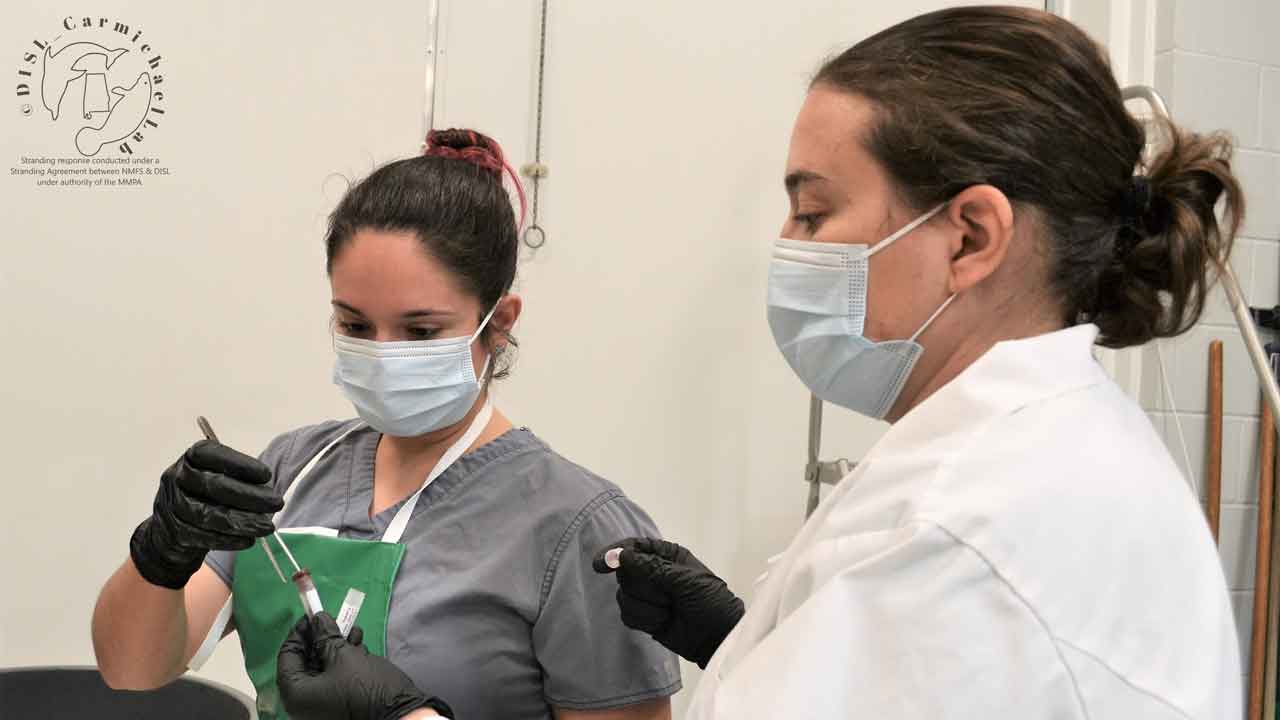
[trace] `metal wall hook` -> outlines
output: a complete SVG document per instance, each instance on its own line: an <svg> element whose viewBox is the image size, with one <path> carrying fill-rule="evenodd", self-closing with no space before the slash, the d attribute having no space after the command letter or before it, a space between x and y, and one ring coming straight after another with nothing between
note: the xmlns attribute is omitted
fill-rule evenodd
<svg viewBox="0 0 1280 720"><path fill-rule="evenodd" d="M545 231L541 226L534 224L526 228L522 234L522 240L525 245L532 249L539 249L546 244L546 235ZM537 239L534 241L535 233Z"/></svg>

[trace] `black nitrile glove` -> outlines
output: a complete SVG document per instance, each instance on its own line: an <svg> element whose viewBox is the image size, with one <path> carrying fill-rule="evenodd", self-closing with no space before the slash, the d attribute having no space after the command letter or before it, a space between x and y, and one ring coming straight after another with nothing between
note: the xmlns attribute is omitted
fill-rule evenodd
<svg viewBox="0 0 1280 720"><path fill-rule="evenodd" d="M349 639L343 637L334 619L323 611L310 621L305 617L300 620L283 644L277 660L277 682L282 702L289 716L298 720L395 720L421 708L430 708L446 718L454 717L448 705L436 698L429 698L398 668L385 658L370 654L361 643L363 634L359 627L353 628Z"/></svg>
<svg viewBox="0 0 1280 720"><path fill-rule="evenodd" d="M605 555L610 549L623 548L616 573L619 586L617 597L623 623L631 628L645 632L667 648L704 669L723 641L745 613L744 603L729 589L724 581L713 573L682 546L667 541L645 538L633 538L610 544L596 555L592 566L599 573L615 572L605 563Z"/></svg>
<svg viewBox="0 0 1280 720"><path fill-rule="evenodd" d="M269 485L272 471L256 459L213 441L204 440L195 444L176 462L163 473L153 507L153 515L138 526L130 540L130 554L140 574L151 584L180 590L199 568L209 550L242 550L251 547L256 539L273 533L272 515L283 507L283 501Z"/></svg>

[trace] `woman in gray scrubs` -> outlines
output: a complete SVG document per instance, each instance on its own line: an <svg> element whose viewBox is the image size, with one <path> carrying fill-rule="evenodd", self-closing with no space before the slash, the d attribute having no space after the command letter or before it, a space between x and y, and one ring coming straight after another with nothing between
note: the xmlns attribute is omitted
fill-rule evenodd
<svg viewBox="0 0 1280 720"><path fill-rule="evenodd" d="M517 266L518 226L502 178L510 170L495 142L473 131L433 131L423 156L390 163L351 188L332 215L326 244L335 320L335 381L352 402L361 419L325 422L276 437L257 461L210 440L197 443L163 474L153 513L133 534L129 558L103 588L94 616L93 634L100 670L112 687L138 689L160 687L201 661L224 633L238 631L262 718L285 717L276 687L276 655L302 611L295 588L277 573L265 548L285 563L283 550L270 534L276 526L300 564L311 571L326 611L351 616L360 629L352 638L447 698L460 717L626 719L670 718L669 697L681 688L676 659L656 643L620 624L612 587L592 579L591 554L614 537L658 535L652 520L615 486L560 456L525 428L516 428L490 401L488 383L504 374L522 299L510 292ZM437 701L420 697L415 705L452 713Z"/></svg>

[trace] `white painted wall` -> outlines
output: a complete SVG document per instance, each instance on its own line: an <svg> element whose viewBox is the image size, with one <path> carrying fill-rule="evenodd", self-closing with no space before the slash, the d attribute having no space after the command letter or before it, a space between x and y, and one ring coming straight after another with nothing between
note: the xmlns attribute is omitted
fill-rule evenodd
<svg viewBox="0 0 1280 720"><path fill-rule="evenodd" d="M0 254L0 347L0 438L9 458L0 548L0 666L93 663L88 621L98 588L125 557L131 529L148 514L160 472L199 436L193 417L207 413L225 442L255 453L281 430L351 411L327 380L331 361L320 228L341 183L325 183L332 172L354 175L415 148L421 119L424 11L417 0L386 1L374 17L356 4L333 4L321 14L302 1L225 4L95 1L95 15L121 20L142 31L161 58L166 114L136 152L159 157L174 175L136 189L34 188L31 179L8 174L22 155L73 155L74 113L53 127L38 115L22 116L8 80L0 113L0 205L5 225ZM6 4L0 39L5 77L12 79L33 39L50 40L61 31L64 8L24 1ZM235 643L226 643L205 674L242 688L248 687Z"/></svg>
<svg viewBox="0 0 1280 720"><path fill-rule="evenodd" d="M10 450L0 578L0 666L93 662L87 627L96 589L123 558L130 529L147 514L159 473L197 436L192 418L207 413L227 443L255 452L277 432L351 411L329 383L328 300L319 231L341 187L329 174L359 175L386 159L416 151L419 141L425 2L380 3L374 18L363 7L285 2L208 6L124 0L96 5L145 27L164 57L169 85L167 120L145 143L176 175L136 191L38 191L25 178L4 177L3 208L7 223L0 283L5 345L0 433ZM952 2L851 3L839 0L692 3L663 0L643 4L552 2L544 156L553 173L542 190L547 247L526 257L518 284L527 301L515 376L498 390L502 407L570 457L619 483L655 516L668 535L688 545L746 595L768 556L781 551L802 520L807 396L774 349L763 315L767 256L786 209L781 177L790 127L810 74L826 55L896 21ZM472 125L499 137L515 162L531 159L537 3L446 0L439 125ZM20 2L7 13L0 37L14 66L31 39L61 21L44 3ZM54 153L66 136L37 132L11 107L0 113L0 159L11 164L23 153ZM828 408L824 455L857 457L879 437L883 426ZM247 690L235 643L225 643L203 674Z"/></svg>

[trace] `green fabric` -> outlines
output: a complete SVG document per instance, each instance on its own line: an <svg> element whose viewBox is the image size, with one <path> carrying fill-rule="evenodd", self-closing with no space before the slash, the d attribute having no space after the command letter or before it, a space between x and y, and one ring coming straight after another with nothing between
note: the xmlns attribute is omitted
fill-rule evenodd
<svg viewBox="0 0 1280 720"><path fill-rule="evenodd" d="M385 656L387 622L392 588L405 550L403 545L373 541L347 539L297 533L284 533L283 537L300 565L310 571L325 610L336 617L348 591L353 588L366 594L355 623L364 630L364 644L372 654ZM292 582L282 583L260 543L236 555L233 585L233 618L243 651L247 672L257 691L258 712L260 720L284 720L288 717L280 706L276 680L276 662L281 645L304 612L296 586ZM268 542L287 579L291 578L287 557L272 537Z"/></svg>

